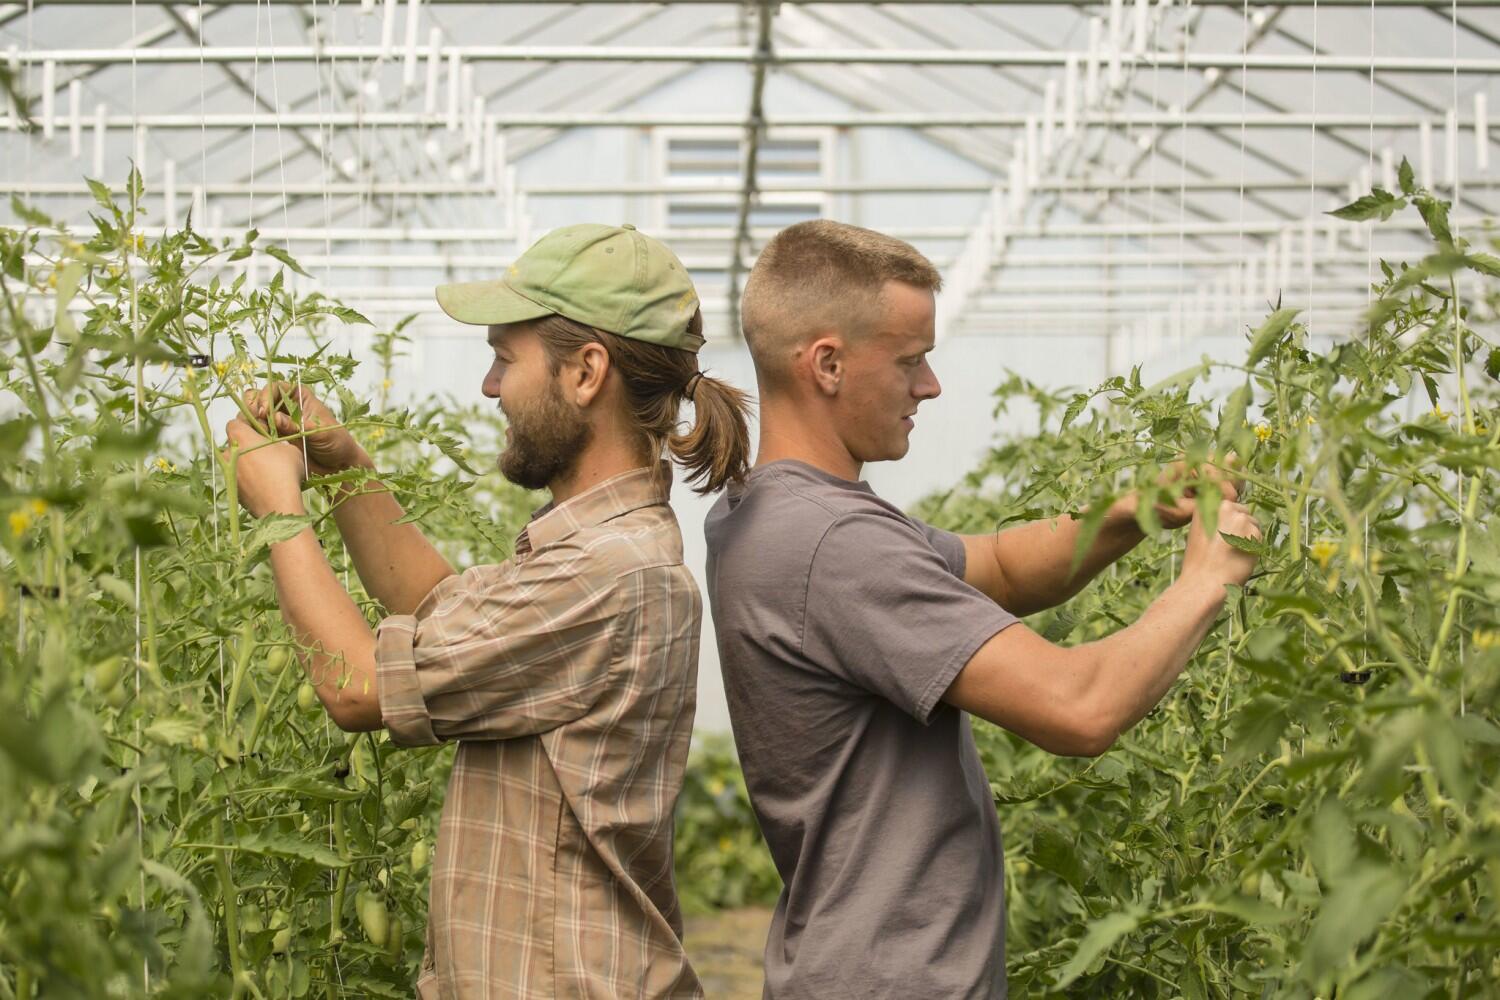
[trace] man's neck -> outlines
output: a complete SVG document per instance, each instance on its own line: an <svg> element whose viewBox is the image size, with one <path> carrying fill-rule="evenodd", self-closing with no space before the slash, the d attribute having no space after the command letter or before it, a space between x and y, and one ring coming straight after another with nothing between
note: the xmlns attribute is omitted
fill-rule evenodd
<svg viewBox="0 0 1500 1000"><path fill-rule="evenodd" d="M592 442L571 469L548 485L554 504L560 504L616 476L650 466L651 462L645 461L640 453L627 446L600 442Z"/></svg>
<svg viewBox="0 0 1500 1000"><path fill-rule="evenodd" d="M862 464L853 457L841 440L831 432L829 422L821 419L808 420L806 412L800 413L791 408L762 399L759 439L755 464L759 466L786 459L798 460L843 479L855 481L860 478Z"/></svg>

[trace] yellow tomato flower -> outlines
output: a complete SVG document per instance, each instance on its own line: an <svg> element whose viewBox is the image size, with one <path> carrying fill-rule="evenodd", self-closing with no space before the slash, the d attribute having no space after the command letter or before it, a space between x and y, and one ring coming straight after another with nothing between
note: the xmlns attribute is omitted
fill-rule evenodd
<svg viewBox="0 0 1500 1000"><path fill-rule="evenodd" d="M31 511L37 516L43 515L48 511L49 507L48 503L44 499L36 498L30 502Z"/></svg>
<svg viewBox="0 0 1500 1000"><path fill-rule="evenodd" d="M1318 563L1320 567L1326 569L1328 564L1338 551L1338 544L1328 539L1319 539L1312 544L1309 550L1311 555Z"/></svg>
<svg viewBox="0 0 1500 1000"><path fill-rule="evenodd" d="M1437 405L1432 409L1432 414L1437 420L1445 421L1452 415L1442 409L1441 405Z"/></svg>
<svg viewBox="0 0 1500 1000"><path fill-rule="evenodd" d="M393 385L393 381L388 378L382 381L382 390L390 390Z"/></svg>
<svg viewBox="0 0 1500 1000"><path fill-rule="evenodd" d="M46 284L48 288L55 289L58 284L58 275L55 270L47 275Z"/></svg>
<svg viewBox="0 0 1500 1000"><path fill-rule="evenodd" d="M732 849L734 845L732 839L726 835L720 837L718 844L720 851L724 853L729 853Z"/></svg>
<svg viewBox="0 0 1500 1000"><path fill-rule="evenodd" d="M385 435L385 428L381 427L373 427L370 432L370 437L373 439L382 439Z"/></svg>
<svg viewBox="0 0 1500 1000"><path fill-rule="evenodd" d="M1489 629L1475 629L1472 635L1472 641L1475 648L1481 650L1486 650L1500 646L1500 631Z"/></svg>
<svg viewBox="0 0 1500 1000"><path fill-rule="evenodd" d="M214 362L214 369L217 375L221 378L225 376L228 370L228 363L224 361Z"/></svg>
<svg viewBox="0 0 1500 1000"><path fill-rule="evenodd" d="M1260 423L1255 426L1254 431L1258 441L1265 442L1272 438L1274 432L1271 426L1267 423Z"/></svg>
<svg viewBox="0 0 1500 1000"><path fill-rule="evenodd" d="M18 537L23 534L32 523L32 516L24 510L16 510L9 513L9 525L13 537Z"/></svg>

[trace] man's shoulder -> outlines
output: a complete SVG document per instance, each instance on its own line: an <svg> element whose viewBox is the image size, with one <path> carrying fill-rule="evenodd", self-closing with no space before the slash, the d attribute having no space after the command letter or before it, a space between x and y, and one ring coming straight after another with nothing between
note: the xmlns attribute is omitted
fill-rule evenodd
<svg viewBox="0 0 1500 1000"><path fill-rule="evenodd" d="M684 558L683 541L679 525L671 508L663 503L638 508L582 529L563 541L561 547L570 548L578 559L594 573L619 578L650 571L663 571L682 566Z"/></svg>
<svg viewBox="0 0 1500 1000"><path fill-rule="evenodd" d="M721 496L710 511L706 525L710 545L729 542L733 538L796 538L799 544L814 541L834 525L853 516L866 515L905 518L899 509L867 489L833 483L799 473L797 468L767 467L742 489L733 504L728 495Z"/></svg>

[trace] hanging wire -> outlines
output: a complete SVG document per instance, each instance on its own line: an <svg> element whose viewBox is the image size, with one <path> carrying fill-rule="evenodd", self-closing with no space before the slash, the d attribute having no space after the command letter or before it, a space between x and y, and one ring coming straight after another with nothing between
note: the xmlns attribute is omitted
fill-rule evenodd
<svg viewBox="0 0 1500 1000"><path fill-rule="evenodd" d="M1238 202L1238 248L1241 254L1239 286L1236 297L1236 328L1242 332L1245 328L1245 301L1250 292L1249 271L1245 264L1250 259L1245 249L1245 193L1247 87L1248 69L1248 51L1252 26L1248 0L1244 0L1241 11L1244 28L1240 82L1240 112Z"/></svg>
<svg viewBox="0 0 1500 1000"><path fill-rule="evenodd" d="M1318 0L1314 0L1312 7L1312 27L1311 48L1313 52L1311 94L1311 120L1309 136L1310 148L1309 158L1308 211L1308 221L1304 230L1304 237L1308 242L1312 240L1311 228L1313 220L1317 219L1316 190L1318 87L1317 89L1319 14ZM1308 297L1306 328L1310 343L1313 336L1315 302L1314 293L1314 270L1310 246L1304 245L1304 263Z"/></svg>
<svg viewBox="0 0 1500 1000"><path fill-rule="evenodd" d="M1162 133L1162 125L1154 124L1147 129L1149 140L1147 174L1147 212L1146 257L1147 266L1145 284L1148 289L1153 287L1155 236L1156 169L1158 148ZM1160 5L1156 16L1151 19L1151 31L1150 44L1152 69L1151 78L1151 108L1153 121L1160 111L1160 33L1163 19ZM1153 325L1160 319L1149 308L1145 341L1149 342ZM1175 582L1175 551L1172 558L1173 568L1173 578ZM1147 347L1143 353L1149 354L1151 348Z"/></svg>
<svg viewBox="0 0 1500 1000"><path fill-rule="evenodd" d="M199 49L200 115L200 184L204 193L202 208L207 213L207 183L208 179L207 158L208 139L206 129L206 71L204 55L204 17L203 0L197 0L196 31ZM212 453L213 443L211 436L205 443L209 450L208 462L214 515L212 521L214 551L216 556L215 575L222 587L222 564L217 560L221 553L221 522L224 516L224 507L219 494L218 463ZM226 696L225 679L225 640L221 634L217 639L217 673L219 702L222 707ZM210 358L216 361L218 357L217 332L211 329L208 350ZM207 218L198 220L200 225L208 226Z"/></svg>
<svg viewBox="0 0 1500 1000"><path fill-rule="evenodd" d="M1454 295L1452 310L1455 333L1455 375L1458 382L1463 410L1460 416L1460 432L1467 435L1473 434L1472 408L1468 404L1467 396L1463 389L1463 355L1464 325L1461 306L1461 269L1450 274ZM1452 82L1452 103L1455 131L1454 141L1446 151L1454 158L1449 167L1452 177L1451 195L1455 206L1460 198L1460 167L1456 137L1457 125L1456 119L1459 103L1458 72L1458 33L1457 0L1452 0L1450 7L1452 31L1451 51L1453 63ZM1459 672L1460 716L1466 715L1465 640L1462 619L1462 596L1456 607L1459 626L1457 630ZM1461 521L1468 517L1463 500L1465 475L1461 467L1458 471L1458 497L1461 503L1459 514Z"/></svg>
<svg viewBox="0 0 1500 1000"><path fill-rule="evenodd" d="M1371 0L1370 17L1369 125L1367 151L1367 171L1370 177L1374 177L1375 140L1374 135L1376 31L1376 21L1375 0ZM1373 244L1374 240L1374 225L1365 226L1367 275L1366 285L1367 315L1373 304L1374 262ZM1367 675L1368 653L1370 641L1370 619L1375 612L1374 608L1365 616L1364 629L1364 639L1361 650L1361 675ZM1369 540L1369 516L1367 512L1363 517L1362 534L1362 549L1367 566L1370 565L1371 555ZM1367 329L1367 350L1374 352L1374 328L1372 322Z"/></svg>
<svg viewBox="0 0 1500 1000"><path fill-rule="evenodd" d="M1177 255L1177 281L1175 305L1177 319L1173 337L1173 365L1175 371L1181 366L1183 333L1186 325L1185 282L1186 175L1188 162L1187 95L1189 72L1189 59L1192 42L1194 23L1190 3L1183 20L1183 63L1180 81L1178 109L1181 122L1180 129Z"/></svg>
<svg viewBox="0 0 1500 1000"><path fill-rule="evenodd" d="M140 710L142 646L143 637L141 612L143 573L143 556L140 544L134 547L134 625L135 695L136 707L134 732L136 751L136 772L132 793L135 808L137 853L142 862L137 873L141 910L146 910L144 851L144 825L139 768L143 765ZM124 268L129 278L132 339L138 342L140 334L138 289L132 257L137 237L138 185L127 182L130 201L130 224L124 256ZM134 377L133 428L136 434L141 432L144 365L137 343ZM132 136L139 130L138 75L136 47L132 46L130 72ZM144 457L138 455L134 460L134 482L137 492L143 488ZM143 992L150 993L150 971L148 957L142 956ZM131 0L130 13L132 38L137 35L137 1Z"/></svg>

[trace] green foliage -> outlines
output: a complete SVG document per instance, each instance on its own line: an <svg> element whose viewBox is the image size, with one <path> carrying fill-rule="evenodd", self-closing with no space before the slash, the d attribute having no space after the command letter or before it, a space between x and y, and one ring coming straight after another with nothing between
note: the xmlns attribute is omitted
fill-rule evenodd
<svg viewBox="0 0 1500 1000"><path fill-rule="evenodd" d="M683 789L677 804L675 847L677 883L680 901L687 912L700 912L720 908L775 904L782 885L756 822L734 748L726 736L711 734L701 738L690 755Z"/></svg>
<svg viewBox="0 0 1500 1000"><path fill-rule="evenodd" d="M451 753L394 750L382 735L348 736L297 703L302 674L279 616L267 561L269 544L304 526L303 518L251 520L240 512L212 438L252 379L299 379L325 397L373 455L404 505L459 562L502 560L534 500L491 473L470 478L466 448L493 455L503 428L493 408L387 408L391 332L377 338L376 360L386 369L376 406L350 388L357 361L331 351L331 330L363 317L318 295L294 296L279 269L266 288L251 289L219 265L263 253L284 268L300 271L286 252L245 240L217 246L190 230L147 241L132 211L95 184L100 206L91 235L75 236L27 208L27 230L0 230L0 558L0 606L8 635L0 652L0 943L0 997L409 996L421 952L430 850ZM383 615L352 574L322 491L312 490L311 519L332 562L372 623Z"/></svg>
<svg viewBox="0 0 1500 1000"><path fill-rule="evenodd" d="M1166 700L1098 760L1055 758L991 726L976 724L1007 839L1010 979L1016 995L1111 997L1471 997L1500 995L1500 725L1500 538L1495 531L1500 432L1494 353L1474 326L1494 327L1497 296L1484 258L1446 230L1446 205L1412 185L1404 168L1404 194L1428 222L1437 250L1414 269L1383 266L1369 329L1318 352L1291 310L1279 310L1249 336L1246 364L1203 363L1156 386L1143 386L1138 371L1082 393L1057 393L1012 376L998 390L999 407L1035 405L1045 429L1034 437L1002 441L954 491L923 501L916 514L952 530L984 532L1005 523L1102 509L1133 489L1142 495L1137 518L1148 539L1072 601L1027 622L1056 643L1085 644L1131 623L1175 579L1182 537L1162 533L1152 512L1162 470L1180 455L1195 463L1230 450L1241 457L1250 505L1266 530L1261 562L1247 589L1231 588L1227 609ZM1351 205L1350 219L1386 214L1388 194ZM1463 270L1463 312L1455 293Z"/></svg>

